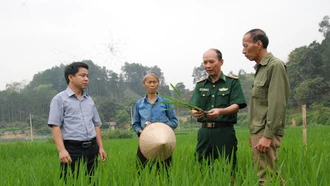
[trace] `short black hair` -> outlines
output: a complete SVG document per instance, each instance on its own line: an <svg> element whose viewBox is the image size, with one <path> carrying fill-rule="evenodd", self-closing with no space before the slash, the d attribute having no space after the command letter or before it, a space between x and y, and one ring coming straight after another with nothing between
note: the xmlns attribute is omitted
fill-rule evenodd
<svg viewBox="0 0 330 186"><path fill-rule="evenodd" d="M88 65L82 62L74 62L65 67L65 71L64 74L67 84L69 84L69 80L68 76L71 75L75 76L78 71L79 71L79 68L84 68L88 70L89 66L88 68Z"/></svg>
<svg viewBox="0 0 330 186"><path fill-rule="evenodd" d="M213 50L215 53L216 51L217 57L219 61L222 60L222 54L220 50L213 48L212 48L209 50Z"/></svg>
<svg viewBox="0 0 330 186"><path fill-rule="evenodd" d="M252 38L254 43L258 41L259 39L262 42L263 46L263 48L267 49L269 42L268 36L266 34L263 30L259 29L253 29L249 31L244 35L249 34L250 34Z"/></svg>

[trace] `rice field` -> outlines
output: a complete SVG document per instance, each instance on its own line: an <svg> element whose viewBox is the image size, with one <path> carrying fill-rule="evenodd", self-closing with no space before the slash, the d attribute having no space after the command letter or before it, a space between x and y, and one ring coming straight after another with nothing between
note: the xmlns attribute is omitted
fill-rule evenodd
<svg viewBox="0 0 330 186"><path fill-rule="evenodd" d="M197 130L176 130L177 140L177 147L173 155L172 165L168 173L163 168L157 169L150 164L148 168L141 170L137 170L135 161L138 141L138 138L130 139L107 140L103 141L108 157L107 161L99 164L94 176L91 178L84 176L84 171L80 171L76 179L69 176L66 184L59 177L59 167L58 154L55 145L48 140L29 142L18 142L0 143L0 185L10 186L23 185L43 186L54 185L93 185L134 186L147 185L156 186L168 185L177 186L197 186L201 185L210 186L223 186L230 185L232 177L230 170L230 165L225 164L223 160L217 160L210 166L200 164L195 160L194 155ZM279 159L278 166L283 177L286 181L286 185L307 186L326 186L330 185L330 134L330 127L326 126L307 127L308 146L303 145L302 130L300 127L287 128L285 136L283 140L282 146L279 150ZM258 179L255 168L253 166L252 157L248 143L249 131L245 128L243 129L237 128L236 132L239 142L237 155L238 159L237 165L238 169L235 175L234 185L243 185L247 186L258 185ZM280 185L279 178L273 177L267 185Z"/></svg>

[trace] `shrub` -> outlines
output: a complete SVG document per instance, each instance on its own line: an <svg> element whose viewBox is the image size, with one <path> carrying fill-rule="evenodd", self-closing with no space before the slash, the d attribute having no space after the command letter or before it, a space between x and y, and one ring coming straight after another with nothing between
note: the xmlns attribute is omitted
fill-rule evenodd
<svg viewBox="0 0 330 186"><path fill-rule="evenodd" d="M239 112L237 115L237 125L240 126L248 126L248 113L246 112Z"/></svg>
<svg viewBox="0 0 330 186"><path fill-rule="evenodd" d="M133 138L134 134L135 133L131 130L124 130L116 129L114 130L110 130L109 133L103 133L103 134L102 138L105 139L122 139Z"/></svg>

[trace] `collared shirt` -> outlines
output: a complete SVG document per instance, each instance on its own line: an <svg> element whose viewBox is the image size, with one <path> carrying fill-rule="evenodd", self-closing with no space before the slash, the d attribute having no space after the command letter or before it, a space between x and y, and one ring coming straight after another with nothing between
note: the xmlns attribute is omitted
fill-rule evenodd
<svg viewBox="0 0 330 186"><path fill-rule="evenodd" d="M208 111L214 108L225 108L229 106L234 104L238 104L240 109L246 107L246 103L240 82L237 78L229 77L231 76L226 76L221 72L220 78L217 81L213 83L210 77L201 81L197 83L192 96L190 100L190 104L199 107L205 111ZM218 122L229 123L233 124L237 123L237 113L229 115L221 115L217 118L212 120L205 117L197 120L200 122Z"/></svg>
<svg viewBox="0 0 330 186"><path fill-rule="evenodd" d="M84 141L89 140L96 137L96 132L94 126L101 126L101 121L94 102L91 97L84 92L80 100L76 96L74 92L67 86L67 89L57 94L52 100L50 105L50 109L48 123L49 126L54 125L59 126L62 132L63 140L71 140Z"/></svg>
<svg viewBox="0 0 330 186"><path fill-rule="evenodd" d="M174 108L172 104L166 104L161 102L163 102L170 101L160 96L157 96L157 97L154 104L151 104L146 95L144 98L142 98L136 102L135 107L134 114L133 127L134 131L138 134L138 132L141 128L142 131L145 127L145 123L148 121L152 123L157 122L161 122L166 124L172 128L173 129L177 128L178 122Z"/></svg>
<svg viewBox="0 0 330 186"><path fill-rule="evenodd" d="M249 126L251 134L254 134L263 129L265 129L263 136L271 138L275 135L284 136L284 131L285 121L287 105L289 97L289 82L286 67L284 63L280 60L275 57L269 52L262 60L260 63L255 65L256 74L255 74L253 87L252 89L251 102L249 116Z"/></svg>

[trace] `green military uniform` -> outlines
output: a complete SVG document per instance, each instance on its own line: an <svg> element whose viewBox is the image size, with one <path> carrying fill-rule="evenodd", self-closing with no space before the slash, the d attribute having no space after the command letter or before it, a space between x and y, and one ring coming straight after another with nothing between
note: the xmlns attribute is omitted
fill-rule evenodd
<svg viewBox="0 0 330 186"><path fill-rule="evenodd" d="M198 132L198 141L196 149L196 153L200 162L205 158L209 160L217 158L224 155L230 160L233 152L233 164L235 167L236 161L237 141L233 124L237 123L237 113L229 115L221 115L215 119L209 119L205 117L197 121L202 123L202 126ZM209 111L213 108L225 108L237 103L240 109L246 107L246 103L242 89L238 78L227 76L225 76L222 72L220 77L217 81L213 83L210 77L200 81L196 84L190 103L191 104L201 108L205 111Z"/></svg>

